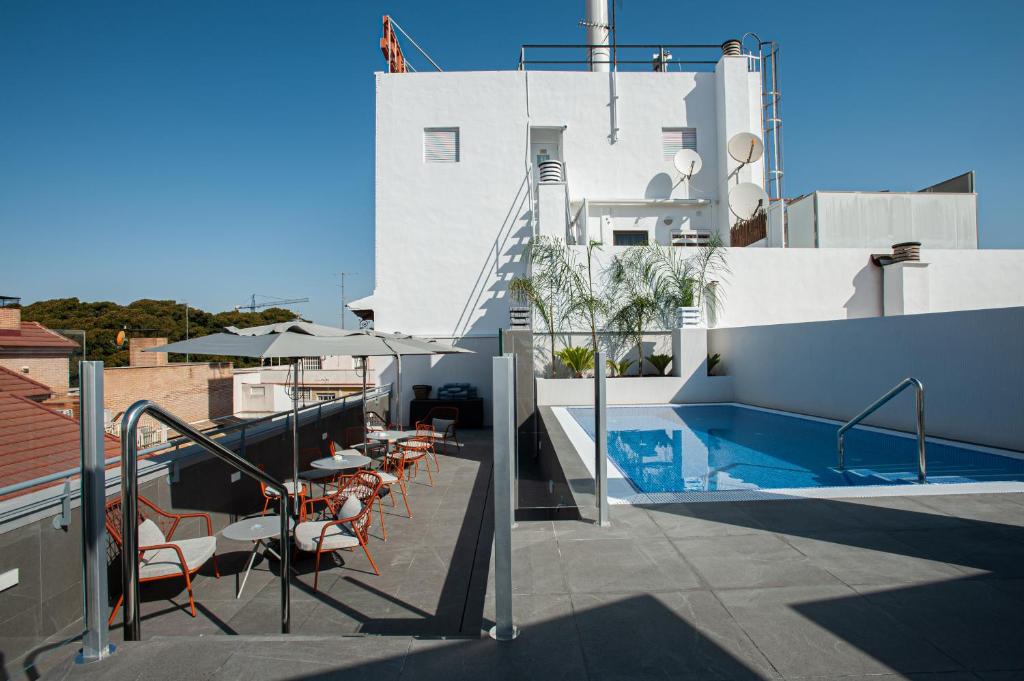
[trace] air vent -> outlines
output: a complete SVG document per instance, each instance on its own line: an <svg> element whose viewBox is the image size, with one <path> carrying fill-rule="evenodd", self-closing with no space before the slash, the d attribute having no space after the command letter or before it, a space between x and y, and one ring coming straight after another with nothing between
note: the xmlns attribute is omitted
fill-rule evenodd
<svg viewBox="0 0 1024 681"><path fill-rule="evenodd" d="M669 161L673 160L676 153L682 149L689 149L696 150L697 146L697 136L695 128L662 128L663 154L663 159Z"/></svg>
<svg viewBox="0 0 1024 681"><path fill-rule="evenodd" d="M459 136L459 128L424 128L424 161L430 163L453 163L460 161Z"/></svg>

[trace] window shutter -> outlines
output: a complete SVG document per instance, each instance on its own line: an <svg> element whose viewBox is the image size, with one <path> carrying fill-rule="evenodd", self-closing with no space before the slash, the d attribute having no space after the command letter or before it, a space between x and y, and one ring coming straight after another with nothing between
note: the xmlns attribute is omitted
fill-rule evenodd
<svg viewBox="0 0 1024 681"><path fill-rule="evenodd" d="M692 149L696 150L697 145L696 132L696 128L663 128L662 132L663 160L672 160L677 152L682 149Z"/></svg>
<svg viewBox="0 0 1024 681"><path fill-rule="evenodd" d="M459 128L424 128L424 161L432 163L451 163L460 161L459 138Z"/></svg>

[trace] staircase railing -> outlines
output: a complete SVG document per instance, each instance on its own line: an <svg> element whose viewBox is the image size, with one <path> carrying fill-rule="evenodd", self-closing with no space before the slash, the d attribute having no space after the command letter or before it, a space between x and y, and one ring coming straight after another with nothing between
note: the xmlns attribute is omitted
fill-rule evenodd
<svg viewBox="0 0 1024 681"><path fill-rule="evenodd" d="M290 633L290 569L288 491L284 484L217 442L211 439L151 401L141 400L133 404L125 411L121 425L122 455L121 460L122 520L123 535L122 544L122 584L124 603L124 626L123 635L125 640L140 640L138 530L138 492L137 465L138 443L136 433L140 419L146 415L175 430L183 437L195 443L214 456L277 492L280 504L281 633Z"/></svg>
<svg viewBox="0 0 1024 681"><path fill-rule="evenodd" d="M920 380L909 376L894 387L839 429L837 434L838 468L842 471L845 467L845 433L860 422L907 388L913 386L916 392L916 420L918 455L918 483L926 483L926 454L924 408L924 387Z"/></svg>

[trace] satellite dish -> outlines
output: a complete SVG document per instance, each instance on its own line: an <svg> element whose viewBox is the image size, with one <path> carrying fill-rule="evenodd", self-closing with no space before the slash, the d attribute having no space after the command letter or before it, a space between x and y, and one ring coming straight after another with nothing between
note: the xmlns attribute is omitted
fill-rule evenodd
<svg viewBox="0 0 1024 681"><path fill-rule="evenodd" d="M764 150L763 144L760 138L755 134L747 132L741 132L733 136L729 141L727 145L727 149L730 156L737 161L743 164L747 164L755 162L762 157Z"/></svg>
<svg viewBox="0 0 1024 681"><path fill-rule="evenodd" d="M126 335L125 331L123 329L117 333L116 338L116 344L119 348L123 346L125 341Z"/></svg>
<svg viewBox="0 0 1024 681"><path fill-rule="evenodd" d="M700 172L702 165L702 160L699 154L695 150L689 149L681 149L674 154L673 163L677 171L687 179Z"/></svg>
<svg viewBox="0 0 1024 681"><path fill-rule="evenodd" d="M769 202L768 197L763 188L753 183L740 183L729 192L729 208L738 220L749 220L760 210L767 208Z"/></svg>

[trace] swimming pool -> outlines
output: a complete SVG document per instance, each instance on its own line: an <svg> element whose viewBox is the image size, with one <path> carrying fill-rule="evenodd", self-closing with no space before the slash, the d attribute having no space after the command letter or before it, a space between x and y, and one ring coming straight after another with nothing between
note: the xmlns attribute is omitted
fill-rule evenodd
<svg viewBox="0 0 1024 681"><path fill-rule="evenodd" d="M732 404L704 405L618 406L608 408L608 453L615 470L609 468L610 479L620 474L634 493L645 494L878 486L918 486L916 439L860 426L848 432L846 440L846 469L837 470L836 423ZM1024 457L985 448L975 448L927 440L928 484L972 483L998 481L1024 482ZM570 407L565 410L592 441L594 434L594 412L590 407ZM619 497L625 488L620 484Z"/></svg>

